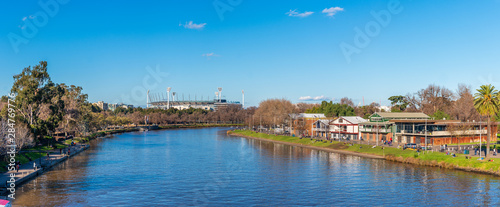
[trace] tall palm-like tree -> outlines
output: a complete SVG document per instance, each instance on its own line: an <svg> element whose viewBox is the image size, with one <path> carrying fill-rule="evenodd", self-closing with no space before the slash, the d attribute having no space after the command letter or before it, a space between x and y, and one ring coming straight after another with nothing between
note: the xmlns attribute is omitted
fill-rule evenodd
<svg viewBox="0 0 500 207"><path fill-rule="evenodd" d="M482 115L487 117L487 145L486 158L489 154L491 135L491 121L492 117L498 113L500 105L499 97L499 92L495 88L495 87L491 85L484 85L480 86L480 89L477 89L477 93L474 96L474 106L478 112Z"/></svg>

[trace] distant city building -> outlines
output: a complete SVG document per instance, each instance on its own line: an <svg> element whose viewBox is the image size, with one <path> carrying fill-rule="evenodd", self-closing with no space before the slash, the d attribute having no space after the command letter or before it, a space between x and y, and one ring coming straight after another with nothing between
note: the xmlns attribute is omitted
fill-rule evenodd
<svg viewBox="0 0 500 207"><path fill-rule="evenodd" d="M106 103L102 101L98 101L98 102L92 104L97 106L102 110L107 111L108 109L108 103Z"/></svg>
<svg viewBox="0 0 500 207"><path fill-rule="evenodd" d="M98 106L100 108L105 111L109 110L113 111L120 107L125 109L134 108L134 106L133 105L121 104L123 103L117 104L109 104L102 101L98 101L98 102L92 104Z"/></svg>

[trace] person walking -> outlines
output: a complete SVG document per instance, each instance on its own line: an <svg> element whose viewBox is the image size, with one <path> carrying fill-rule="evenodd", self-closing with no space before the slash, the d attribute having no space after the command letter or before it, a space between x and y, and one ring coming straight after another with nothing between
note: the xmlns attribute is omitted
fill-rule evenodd
<svg viewBox="0 0 500 207"><path fill-rule="evenodd" d="M33 168L35 172L36 170L36 162L37 161L33 162Z"/></svg>

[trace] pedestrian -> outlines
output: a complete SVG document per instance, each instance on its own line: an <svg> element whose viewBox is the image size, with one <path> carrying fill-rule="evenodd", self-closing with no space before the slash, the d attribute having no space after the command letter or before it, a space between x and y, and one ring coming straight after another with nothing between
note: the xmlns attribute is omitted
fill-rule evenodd
<svg viewBox="0 0 500 207"><path fill-rule="evenodd" d="M19 164L16 164L16 168L17 172L19 172L19 168L20 168Z"/></svg>
<svg viewBox="0 0 500 207"><path fill-rule="evenodd" d="M36 162L33 162L33 167L36 172Z"/></svg>

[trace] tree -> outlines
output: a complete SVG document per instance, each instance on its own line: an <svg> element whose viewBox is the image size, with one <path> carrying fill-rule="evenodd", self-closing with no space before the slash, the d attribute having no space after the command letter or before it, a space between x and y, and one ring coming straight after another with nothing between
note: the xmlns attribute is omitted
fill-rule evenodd
<svg viewBox="0 0 500 207"><path fill-rule="evenodd" d="M306 111L318 106L318 104L302 103L298 103L296 104L297 108L297 113L302 113L306 112Z"/></svg>
<svg viewBox="0 0 500 207"><path fill-rule="evenodd" d="M355 109L355 113L356 115L364 118L364 119L368 119L369 117L369 116L378 111L379 104L374 102L369 105L362 106L360 107L356 107Z"/></svg>
<svg viewBox="0 0 500 207"><path fill-rule="evenodd" d="M64 114L62 122L59 129L64 131L66 136L68 131L74 131L78 124L79 117L84 113L83 106L87 101L88 95L82 93L83 88L72 85L67 87L64 83L59 85L64 89L64 94L61 99L64 103Z"/></svg>
<svg viewBox="0 0 500 207"><path fill-rule="evenodd" d="M479 120L479 115L478 111L474 108L474 98L471 92L472 90L470 87L463 84L459 84L458 87L456 94L456 99L453 104L453 109L454 109L452 113L453 118L461 121L464 122L476 120Z"/></svg>
<svg viewBox="0 0 500 207"><path fill-rule="evenodd" d="M498 113L499 109L499 92L495 88L495 87L491 85L483 85L478 89L474 96L474 106L479 113L480 114L487 117L487 146L486 157L488 157L489 153L491 136L492 132L491 131L491 121L492 117Z"/></svg>
<svg viewBox="0 0 500 207"><path fill-rule="evenodd" d="M306 113L322 113L327 117L351 116L354 116L355 114L354 108L345 104L333 103L332 101L328 102L326 101L322 101L321 105L318 106L306 111Z"/></svg>
<svg viewBox="0 0 500 207"><path fill-rule="evenodd" d="M400 96L392 96L387 99L391 101L392 109L391 107L391 112L401 112L405 111L409 103L408 102L404 96L398 95Z"/></svg>
<svg viewBox="0 0 500 207"><path fill-rule="evenodd" d="M451 107L453 102L453 92L447 88L434 85L430 85L426 88L421 90L414 94L408 94L405 98L408 104L408 109L407 111L411 112L418 111L422 112L426 114L434 114L439 110L443 111L448 114L450 114L450 110L454 107Z"/></svg>
<svg viewBox="0 0 500 207"><path fill-rule="evenodd" d="M345 98L341 98L340 103L342 105L347 105L351 107L354 107L354 103L353 103L352 99L351 99L347 97L343 97Z"/></svg>
<svg viewBox="0 0 500 207"><path fill-rule="evenodd" d="M42 105L48 103L52 98L48 92L51 85L50 77L47 71L47 61L40 61L37 66L24 68L20 74L14 76L14 83L10 92L16 94L16 106L22 118L22 121L29 123L31 128L34 129L36 134L42 134L44 133L36 130L36 129L41 127L45 123L37 123L36 121Z"/></svg>
<svg viewBox="0 0 500 207"><path fill-rule="evenodd" d="M450 120L451 118L449 114L447 114L444 112L440 110L437 111L433 114L429 117L431 117L435 120Z"/></svg>
<svg viewBox="0 0 500 207"><path fill-rule="evenodd" d="M271 126L275 124L278 125L286 123L289 118L289 114L294 113L296 109L294 105L288 100L284 99L267 99L260 103L258 108L255 113L256 118L259 117L259 119L262 118L262 124L264 125Z"/></svg>

